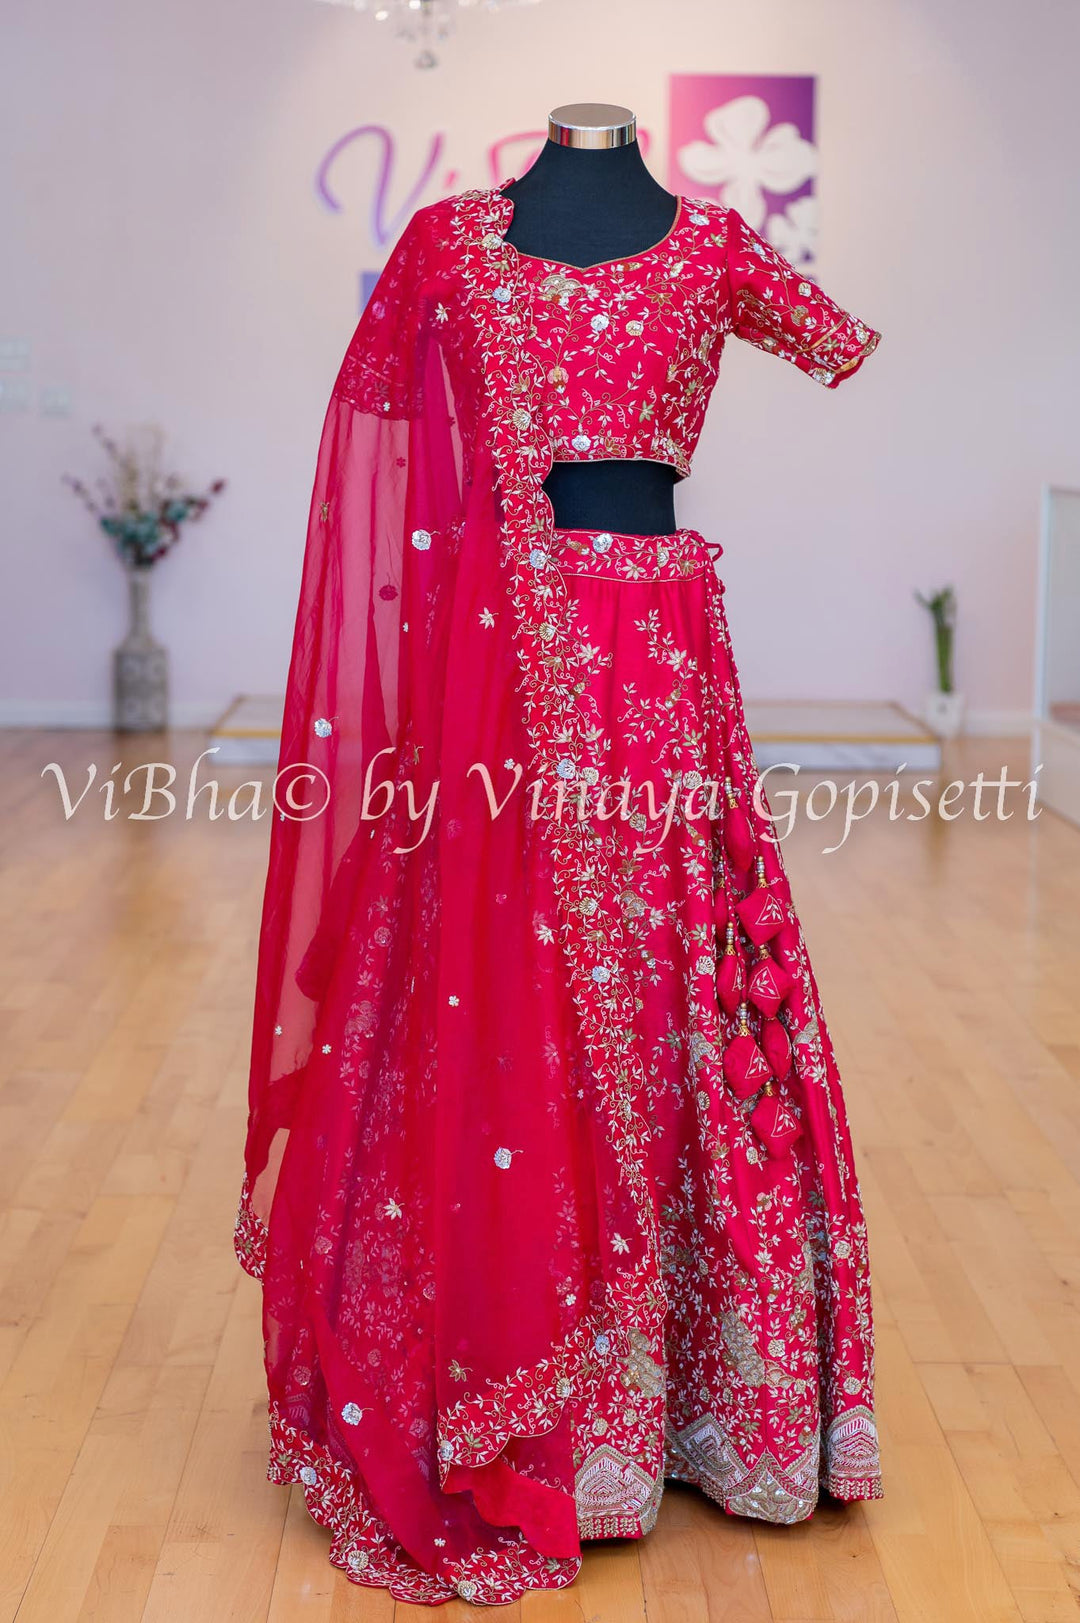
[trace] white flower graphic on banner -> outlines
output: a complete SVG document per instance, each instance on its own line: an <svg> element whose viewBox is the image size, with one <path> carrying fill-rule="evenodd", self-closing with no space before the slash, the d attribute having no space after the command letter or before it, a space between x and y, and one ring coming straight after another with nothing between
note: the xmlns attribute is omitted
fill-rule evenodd
<svg viewBox="0 0 1080 1623"><path fill-rule="evenodd" d="M770 109L761 96L747 95L734 98L704 115L703 123L708 139L689 142L677 151L681 170L699 184L720 188L719 199L725 206L734 207L754 230L762 230L768 210L764 193L787 194L798 189L817 172L817 147L802 136L794 123L787 122L770 125Z"/></svg>
<svg viewBox="0 0 1080 1623"><path fill-rule="evenodd" d="M811 262L817 257L818 219L818 200L811 194L792 200L783 213L773 213L768 218L764 234L772 245L793 264L797 265Z"/></svg>

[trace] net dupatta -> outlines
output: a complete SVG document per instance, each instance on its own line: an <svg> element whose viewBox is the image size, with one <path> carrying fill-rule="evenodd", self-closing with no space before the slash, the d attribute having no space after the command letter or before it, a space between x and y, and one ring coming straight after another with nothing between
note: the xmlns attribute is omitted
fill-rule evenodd
<svg viewBox="0 0 1080 1623"><path fill-rule="evenodd" d="M335 384L320 443L287 691L259 950L244 1178L235 1242L240 1263L261 1282L271 1425L276 1440L349 1484L352 1561L360 1544L365 1577L410 1598L499 1598L572 1580L580 1560L568 1402L610 1389L631 1357L662 1356L663 1300L631 1024L617 873L589 824L551 815L561 787L592 772L590 719L574 692L580 649L568 596L551 558L552 512L541 486L552 456L537 410L538 370L527 354L528 297L514 253L502 240L509 202L484 190L418 211L397 245L360 321Z"/></svg>

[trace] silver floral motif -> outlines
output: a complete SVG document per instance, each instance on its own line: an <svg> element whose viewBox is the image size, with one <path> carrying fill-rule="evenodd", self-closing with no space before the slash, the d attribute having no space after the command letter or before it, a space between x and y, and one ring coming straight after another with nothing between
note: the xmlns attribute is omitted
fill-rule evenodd
<svg viewBox="0 0 1080 1623"><path fill-rule="evenodd" d="M510 1168L512 1164L512 1159L515 1152L504 1147L500 1147L495 1150L493 1157L494 1162L497 1167L502 1170L506 1170Z"/></svg>
<svg viewBox="0 0 1080 1623"><path fill-rule="evenodd" d="M561 759L556 765L556 773L560 779L569 780L575 776L576 770L574 762L569 759Z"/></svg>
<svg viewBox="0 0 1080 1623"><path fill-rule="evenodd" d="M311 1466L305 1466L300 1469L299 1474L300 1481L307 1486L315 1485L318 1481L318 1474Z"/></svg>
<svg viewBox="0 0 1080 1623"><path fill-rule="evenodd" d="M603 331L608 327L610 318L605 313L598 313L591 318L590 323L590 327L594 333L599 333Z"/></svg>
<svg viewBox="0 0 1080 1623"><path fill-rule="evenodd" d="M471 1601L477 1593L477 1583L471 1580L460 1580L456 1586L458 1594L463 1598Z"/></svg>
<svg viewBox="0 0 1080 1623"><path fill-rule="evenodd" d="M607 554L611 549L614 542L614 536L609 532L602 532L593 537L592 546L595 553L602 554Z"/></svg>
<svg viewBox="0 0 1080 1623"><path fill-rule="evenodd" d="M610 981L611 975L610 969L604 965L595 965L591 971L591 979L596 983L601 985L606 984Z"/></svg>
<svg viewBox="0 0 1080 1623"><path fill-rule="evenodd" d="M507 305L510 301L512 297L512 291L509 287L503 286L498 286L493 290L492 295L495 301L502 305Z"/></svg>
<svg viewBox="0 0 1080 1623"><path fill-rule="evenodd" d="M341 1408L341 1419L350 1426L357 1425L366 1411L354 1402L350 1401Z"/></svg>
<svg viewBox="0 0 1080 1623"><path fill-rule="evenodd" d="M573 437L571 443L573 449L580 452L584 452L590 449L592 442L590 436L583 433L579 433Z"/></svg>
<svg viewBox="0 0 1080 1623"><path fill-rule="evenodd" d="M605 1332L601 1331L595 1336L593 1345L596 1352L601 1356L607 1356L611 1350L611 1341L609 1335Z"/></svg>
<svg viewBox="0 0 1080 1623"><path fill-rule="evenodd" d="M520 430L524 430L530 427L532 420L531 412L527 408L519 407L512 412L512 423Z"/></svg>
<svg viewBox="0 0 1080 1623"><path fill-rule="evenodd" d="M437 1452L440 1459L444 1461L450 1461L453 1457L453 1446L449 1440L444 1439L439 1443Z"/></svg>
<svg viewBox="0 0 1080 1623"><path fill-rule="evenodd" d="M350 1552L347 1558L348 1565L352 1571L362 1571L366 1569L369 1563L370 1557L369 1552L364 1550Z"/></svg>
<svg viewBox="0 0 1080 1623"><path fill-rule="evenodd" d="M708 223L708 216L700 212L693 212L688 216L693 224L703 225Z"/></svg>
<svg viewBox="0 0 1080 1623"><path fill-rule="evenodd" d="M318 718L314 724L314 731L317 737L324 738L330 736L333 730L331 721L325 718Z"/></svg>
<svg viewBox="0 0 1080 1623"><path fill-rule="evenodd" d="M542 549L534 549L530 551L529 558L530 565L537 570L544 568L548 560L547 555Z"/></svg>
<svg viewBox="0 0 1080 1623"><path fill-rule="evenodd" d="M631 319L626 324L626 329L629 335L634 337L641 336L644 331L644 323L638 319Z"/></svg>

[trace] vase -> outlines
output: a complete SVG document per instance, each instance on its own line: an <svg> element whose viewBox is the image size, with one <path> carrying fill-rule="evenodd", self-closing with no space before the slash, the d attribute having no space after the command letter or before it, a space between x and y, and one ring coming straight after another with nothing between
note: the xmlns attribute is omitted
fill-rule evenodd
<svg viewBox="0 0 1080 1623"><path fill-rule="evenodd" d="M953 692L943 692L939 690L928 695L925 701L924 714L928 726L937 737L944 739L953 739L960 733L963 724L965 704L964 695Z"/></svg>
<svg viewBox="0 0 1080 1623"><path fill-rule="evenodd" d="M149 627L150 568L130 565L126 567L129 589L130 623L128 633L114 651L114 726L117 731L134 732L161 730L168 725L168 651L152 637Z"/></svg>

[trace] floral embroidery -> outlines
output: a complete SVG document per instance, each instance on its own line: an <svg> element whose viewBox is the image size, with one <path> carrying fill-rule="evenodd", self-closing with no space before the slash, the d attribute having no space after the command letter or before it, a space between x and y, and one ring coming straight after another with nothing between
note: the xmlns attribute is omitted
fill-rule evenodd
<svg viewBox="0 0 1080 1623"><path fill-rule="evenodd" d="M550 389L540 390L537 400L556 460L637 459L670 463L683 477L688 474L728 332L791 360L828 387L874 349L879 335L844 312L755 235L735 211L705 199L684 199L679 220L664 241L641 255L574 275L546 260L513 256L525 299L532 298L533 349ZM604 297L608 307L596 310L597 297Z"/></svg>
<svg viewBox="0 0 1080 1623"><path fill-rule="evenodd" d="M755 1097L740 1100L726 1080L722 1056L736 1030L764 1044L765 1016L744 1006L739 1022L718 999L716 895L739 907L759 880L732 857L730 825L738 808L768 885L783 885L781 860L753 806L754 768L710 549L691 531L660 539L555 530L542 482L560 446L554 414L567 402L568 431L596 455L621 455L619 433L677 467L688 460L740 278L730 283L727 211L702 202L665 253L577 276L540 277L502 242L509 206L499 191L479 191L436 206L447 262L439 342L478 358L493 411L461 433L486 435L498 467L506 544L504 558L532 759L522 763L544 792L608 789L625 751L648 753L663 780L690 791L717 777L732 784L713 818L678 811L671 834L677 857L642 858L649 822L536 821L555 876L549 926L570 977L585 1058L576 1095L610 1146L627 1192L606 1275L586 1292L577 1276L553 1280L567 1328L538 1361L501 1378L443 1358L431 1378L460 1385L417 1403L409 1446L435 1481L495 1459L514 1438L541 1438L567 1414L581 1535L640 1536L654 1521L666 1475L693 1482L730 1509L773 1521L796 1521L812 1510L820 1483L850 1498L880 1493L872 1406L873 1350L865 1234L831 1053L798 923L789 910L769 952L799 995L778 1021L796 1057L775 1091L805 1130L781 1159L770 1156L754 1119ZM516 1535L466 1560L439 1555L436 1572L421 1572L371 1510L355 1470L272 1407L271 1480L303 1482L312 1514L332 1529L331 1559L356 1580L429 1605L455 1594L488 1604L572 1581L578 1562L546 1560ZM365 1245L419 1328L436 1284L416 1245L414 1193L388 1177L369 1191ZM593 580L625 582L625 634L636 639L643 673L635 689L604 699L612 658ZM351 1285L356 1397L367 1392L364 1360L387 1359L355 1283L367 1277L336 1228L314 1243ZM594 412L587 388L616 344L656 379L626 392L625 427ZM342 394L367 410L410 410L411 372L374 374L360 356L341 371ZM267 1270L269 1237L244 1186L236 1229L237 1257L258 1278ZM835 357L811 320L791 314L765 333L797 348L806 333L830 373ZM685 621L702 629L692 648L653 601L662 591L685 595ZM529 323L573 326L578 352L551 354ZM507 1174L520 1150L499 1144L495 1120L478 1146ZM298 1388L313 1384L318 1349L301 1343L290 1369ZM740 923L732 923L732 951L746 972L756 958ZM349 1020L367 1032L377 1017L359 996ZM676 907L663 877L678 863L685 900ZM682 988L678 1018L655 988ZM531 1161L497 1187L512 1197ZM350 1399L341 1418L357 1425L366 1408ZM341 1088L364 1087L343 1061ZM795 283L791 311L814 303Z"/></svg>

